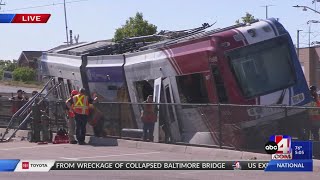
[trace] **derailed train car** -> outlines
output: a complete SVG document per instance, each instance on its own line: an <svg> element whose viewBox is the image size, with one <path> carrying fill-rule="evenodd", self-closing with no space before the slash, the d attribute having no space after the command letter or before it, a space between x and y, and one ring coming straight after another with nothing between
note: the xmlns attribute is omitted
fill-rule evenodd
<svg viewBox="0 0 320 180"><path fill-rule="evenodd" d="M61 83L60 89L55 93L60 93L58 98L62 98L65 99L70 96L70 92L74 89L78 89L84 85L83 80L81 72L82 61L81 56L77 56L57 53L57 52L50 51L46 53L43 53L41 60L41 73L46 79L51 77L55 77L53 84L54 83ZM66 50L68 49L63 49L60 51ZM58 94L56 94L56 97L58 97ZM50 88L51 86L47 87Z"/></svg>
<svg viewBox="0 0 320 180"><path fill-rule="evenodd" d="M171 142L184 142L196 144L208 144L239 147L243 147L253 142L264 142L266 137L280 131L295 136L299 136L307 116L306 111L291 110L284 113L277 108L271 108L267 111L260 107L248 106L210 105L204 106L204 104L281 105L301 106L310 103L311 99L306 82L291 39L289 34L279 22L273 19L259 21L248 25L231 26L227 28L197 33L144 46L137 52L124 52L117 55L110 55L109 49L114 46L106 45L93 53L82 54L80 59L83 74L79 68L83 86L88 88L90 92L102 95L109 101L139 103L143 102L148 94L154 94L155 101L159 103L175 103L175 105L163 106L164 116ZM135 128L142 128L140 117L140 111L138 106L132 106L128 112L133 114L130 127ZM120 99L114 93L122 90L130 95L125 99ZM71 78L56 72L49 75L66 79ZM249 138L253 136L258 137L255 141ZM60 71L56 67L52 70ZM61 62L66 67L67 63ZM130 122L124 122L123 125Z"/></svg>
<svg viewBox="0 0 320 180"><path fill-rule="evenodd" d="M86 69L85 69L89 91L92 98L97 97L99 102L131 102L127 90L123 67L124 65L124 55L102 55L100 56L87 56L87 62ZM100 110L104 116L103 120L105 124L96 124L104 127L104 129L108 135L120 135L121 128L128 128L132 129L137 128L136 123L132 118L131 106L127 104L109 104L102 107L100 106Z"/></svg>

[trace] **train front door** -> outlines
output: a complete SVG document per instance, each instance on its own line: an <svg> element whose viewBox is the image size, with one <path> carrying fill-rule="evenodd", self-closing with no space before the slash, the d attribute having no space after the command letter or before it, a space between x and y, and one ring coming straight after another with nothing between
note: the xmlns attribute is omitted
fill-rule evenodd
<svg viewBox="0 0 320 180"><path fill-rule="evenodd" d="M59 78L57 79L59 84L60 84L59 88L57 88L59 96L59 98L57 99L66 100L67 96L64 82L63 78Z"/></svg>
<svg viewBox="0 0 320 180"><path fill-rule="evenodd" d="M156 103L160 103L161 87L161 79L163 78L159 77L161 78L155 79L154 84L153 101L154 102ZM159 142L159 135L160 131L159 126L159 110L157 113L157 122L155 123L154 130L154 142ZM158 104L157 109L159 109L160 108Z"/></svg>
<svg viewBox="0 0 320 180"><path fill-rule="evenodd" d="M64 79L64 83L66 98L68 99L70 96L71 90L69 89L68 80L66 79Z"/></svg>
<svg viewBox="0 0 320 180"><path fill-rule="evenodd" d="M180 131L179 124L176 111L176 106L174 105L164 105L166 113L165 117L165 127L167 130L165 131L169 131L169 142L177 142L181 141ZM175 103L173 96L172 86L171 85L170 78L166 78L162 80L164 95L164 99L165 103Z"/></svg>

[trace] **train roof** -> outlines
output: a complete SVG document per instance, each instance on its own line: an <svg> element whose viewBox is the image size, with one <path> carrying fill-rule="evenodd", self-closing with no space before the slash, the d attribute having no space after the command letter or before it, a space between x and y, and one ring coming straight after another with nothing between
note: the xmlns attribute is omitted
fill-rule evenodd
<svg viewBox="0 0 320 180"><path fill-rule="evenodd" d="M51 49L46 52L51 53L58 53L63 50L68 49L72 47L79 46L77 45L82 45L88 42L81 42L73 45L68 45L66 44L60 45Z"/></svg>
<svg viewBox="0 0 320 180"><path fill-rule="evenodd" d="M196 28L187 30L173 31L162 31L157 34L146 36L134 37L125 39L119 42L114 42L111 40L103 40L87 43L83 43L76 45L72 46L68 46L64 48L49 52L54 53L70 55L78 56L87 55L91 56L108 55L117 55L143 51L151 49L167 47L176 44L180 43L210 36L214 34L236 28L241 27L248 25L243 23L231 26L224 28L219 28L207 31L205 30L216 23L209 25L208 23L204 23L201 27ZM257 22L257 20L251 23Z"/></svg>

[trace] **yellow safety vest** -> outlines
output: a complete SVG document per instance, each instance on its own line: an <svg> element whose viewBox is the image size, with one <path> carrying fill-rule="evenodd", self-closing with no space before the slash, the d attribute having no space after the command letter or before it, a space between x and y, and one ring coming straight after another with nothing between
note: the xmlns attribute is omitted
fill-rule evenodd
<svg viewBox="0 0 320 180"><path fill-rule="evenodd" d="M81 94L73 96L73 108L74 112L78 114L89 115L89 106L88 97L84 95L79 95Z"/></svg>

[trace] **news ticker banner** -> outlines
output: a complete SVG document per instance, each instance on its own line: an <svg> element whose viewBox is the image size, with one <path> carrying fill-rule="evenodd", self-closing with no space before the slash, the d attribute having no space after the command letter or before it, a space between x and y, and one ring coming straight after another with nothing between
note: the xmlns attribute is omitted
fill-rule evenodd
<svg viewBox="0 0 320 180"><path fill-rule="evenodd" d="M51 15L52 14L0 14L0 23L47 23Z"/></svg>
<svg viewBox="0 0 320 180"><path fill-rule="evenodd" d="M57 170L254 170L277 171L313 171L313 164L312 160L283 160L268 162L270 161L66 161L44 160L25 160L9 159L7 160L0 160L0 172L47 172Z"/></svg>

